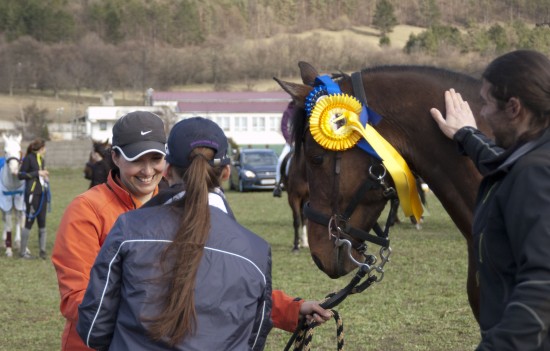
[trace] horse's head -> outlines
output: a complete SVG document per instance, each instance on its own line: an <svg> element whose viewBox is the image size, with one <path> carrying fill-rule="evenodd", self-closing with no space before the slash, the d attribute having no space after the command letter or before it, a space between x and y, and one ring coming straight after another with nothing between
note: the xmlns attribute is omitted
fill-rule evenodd
<svg viewBox="0 0 550 351"><path fill-rule="evenodd" d="M107 154L110 150L111 145L110 144L108 139L104 141L92 140L92 146L93 152L99 153L102 157L106 157Z"/></svg>
<svg viewBox="0 0 550 351"><path fill-rule="evenodd" d="M22 138L21 134L15 136L3 134L4 148L4 153L7 164L12 175L17 175L22 157L21 142Z"/></svg>
<svg viewBox="0 0 550 351"><path fill-rule="evenodd" d="M334 151L321 145L311 133L308 109L318 72L310 65L301 61L300 66L303 84L298 84L276 80L294 99L297 107L293 119L293 130L295 150L303 150L303 154L295 157L304 157L310 192L309 203L305 209L308 220L308 236L311 254L316 265L330 277L335 278L345 275L356 267L358 262L364 262L365 236L370 229L374 227L387 202L390 197L386 190L393 185L391 178L385 175L385 169L379 160L356 146L339 151ZM350 84L346 83L348 76L342 76L339 82L341 91L351 94ZM336 113L331 123L333 129L337 130L346 124L345 120L340 119ZM349 240L352 249L347 245L341 245L341 239Z"/></svg>
<svg viewBox="0 0 550 351"><path fill-rule="evenodd" d="M481 178L471 161L457 153L455 143L442 134L429 112L433 106L444 112L444 92L452 87L460 91L474 111L480 111L481 103L479 96L481 82L466 75L434 67L418 66L389 66L375 67L348 75L321 76L309 63L299 62L303 85L275 79L284 90L291 95L296 103L293 130L296 154L301 151L305 159L307 179L310 191L310 204L304 207L308 220L308 232L311 254L318 267L331 277L339 277L350 271L365 257L363 243L377 243L384 248L387 243L374 240L388 234L377 229L378 219L389 199L393 210L396 202L392 190L396 191L404 213L419 218L422 210L416 189L413 171L425 180L451 216L468 241L471 242L471 220L477 186ZM479 129L491 135L484 120L478 118L477 125ZM351 257L346 253L347 247L340 245L343 239L351 241ZM372 228L377 233L374 238L368 234ZM370 106L366 107L366 96ZM373 110L381 114L381 119Z"/></svg>

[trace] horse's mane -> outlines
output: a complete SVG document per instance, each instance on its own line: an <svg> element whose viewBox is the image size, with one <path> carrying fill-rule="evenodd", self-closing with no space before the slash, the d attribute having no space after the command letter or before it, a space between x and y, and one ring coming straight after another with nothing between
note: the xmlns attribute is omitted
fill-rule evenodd
<svg viewBox="0 0 550 351"><path fill-rule="evenodd" d="M388 72L413 72L420 73L424 75L427 75L439 77L443 79L449 79L458 81L462 81L472 83L478 81L478 79L470 75L464 73L443 68L425 65L382 65L368 68L365 68L360 71L363 73Z"/></svg>

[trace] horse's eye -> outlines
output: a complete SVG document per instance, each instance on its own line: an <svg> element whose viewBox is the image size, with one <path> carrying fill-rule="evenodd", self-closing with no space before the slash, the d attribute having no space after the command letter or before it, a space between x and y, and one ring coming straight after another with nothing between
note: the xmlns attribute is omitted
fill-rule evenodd
<svg viewBox="0 0 550 351"><path fill-rule="evenodd" d="M321 165L323 162L323 156L321 155L316 155L311 158L312 163L316 165Z"/></svg>

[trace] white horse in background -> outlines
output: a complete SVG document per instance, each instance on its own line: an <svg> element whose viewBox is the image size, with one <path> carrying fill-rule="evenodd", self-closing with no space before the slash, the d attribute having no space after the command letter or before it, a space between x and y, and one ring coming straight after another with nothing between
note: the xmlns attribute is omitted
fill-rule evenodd
<svg viewBox="0 0 550 351"><path fill-rule="evenodd" d="M19 248L21 239L21 229L23 228L25 220L24 181L18 179L18 174L22 156L21 147L22 135L15 136L2 134L4 145L4 153L5 161L0 170L0 208L4 222L4 229L2 235L2 241L6 249L6 256L10 257L13 255L12 248L12 213L15 214L16 220L14 248Z"/></svg>

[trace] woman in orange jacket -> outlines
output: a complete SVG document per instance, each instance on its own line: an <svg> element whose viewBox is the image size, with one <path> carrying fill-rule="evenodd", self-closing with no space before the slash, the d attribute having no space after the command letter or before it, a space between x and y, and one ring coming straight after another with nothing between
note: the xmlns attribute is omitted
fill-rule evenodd
<svg viewBox="0 0 550 351"><path fill-rule="evenodd" d="M78 318L78 307L82 300L89 281L89 274L98 253L114 223L120 214L140 207L158 193L158 185L162 178L165 164L164 158L166 137L162 120L151 112L137 111L121 117L113 127L112 158L115 167L111 172L106 183L98 185L76 197L67 208L60 222L52 254L52 261L56 270L61 297L60 310L66 321L62 337L62 350L88 350L75 329ZM328 312L321 308L317 302L299 300L288 296L281 291L274 290L272 294L273 306L271 318L275 327L289 331L293 331L301 314L320 323L330 318Z"/></svg>

